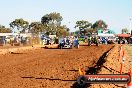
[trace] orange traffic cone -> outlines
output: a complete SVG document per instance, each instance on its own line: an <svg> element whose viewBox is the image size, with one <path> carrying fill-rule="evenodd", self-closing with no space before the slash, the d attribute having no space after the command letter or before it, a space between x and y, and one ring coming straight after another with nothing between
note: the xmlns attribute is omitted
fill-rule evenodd
<svg viewBox="0 0 132 88"><path fill-rule="evenodd" d="M130 81L127 85L127 88L132 88L132 67L128 73L130 76Z"/></svg>
<svg viewBox="0 0 132 88"><path fill-rule="evenodd" d="M85 75L85 70L84 70L80 68L79 69L79 74L81 75Z"/></svg>

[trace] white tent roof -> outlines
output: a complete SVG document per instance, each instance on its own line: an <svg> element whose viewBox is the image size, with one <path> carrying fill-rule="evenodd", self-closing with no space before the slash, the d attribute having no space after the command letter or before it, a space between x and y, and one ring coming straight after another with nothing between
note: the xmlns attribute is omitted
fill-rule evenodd
<svg viewBox="0 0 132 88"><path fill-rule="evenodd" d="M105 37L115 37L115 35L114 34L110 34L98 33L98 36Z"/></svg>
<svg viewBox="0 0 132 88"><path fill-rule="evenodd" d="M31 36L31 33L25 33L27 34L23 33L19 33L21 34L15 33L0 33L0 36L16 36L17 35L18 36L19 35L24 37Z"/></svg>

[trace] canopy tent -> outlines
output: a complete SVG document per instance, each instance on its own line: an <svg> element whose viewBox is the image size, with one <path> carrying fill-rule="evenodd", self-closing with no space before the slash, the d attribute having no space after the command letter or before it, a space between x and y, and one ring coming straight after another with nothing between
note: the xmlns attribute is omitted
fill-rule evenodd
<svg viewBox="0 0 132 88"><path fill-rule="evenodd" d="M19 33L21 34L15 33L0 33L0 36L20 36L18 35L25 37L27 37L31 36L31 33Z"/></svg>
<svg viewBox="0 0 132 88"><path fill-rule="evenodd" d="M115 35L114 34L110 34L98 33L98 36L103 37L115 37Z"/></svg>
<svg viewBox="0 0 132 88"><path fill-rule="evenodd" d="M117 37L122 37L126 38L131 36L131 34L117 34Z"/></svg>
<svg viewBox="0 0 132 88"><path fill-rule="evenodd" d="M15 35L19 35L16 33L0 33L0 36L8 36Z"/></svg>

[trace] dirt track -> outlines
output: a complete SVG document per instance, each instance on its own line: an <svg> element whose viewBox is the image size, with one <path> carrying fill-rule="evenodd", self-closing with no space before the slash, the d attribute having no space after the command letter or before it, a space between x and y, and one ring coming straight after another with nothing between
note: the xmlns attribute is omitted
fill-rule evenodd
<svg viewBox="0 0 132 88"><path fill-rule="evenodd" d="M102 45L98 47L94 46L89 47L87 46L82 46L78 49L62 49L64 50L56 49L43 49L27 50L20 53L18 53L19 51L16 53L12 54L0 55L0 87L3 88L70 88L76 82L71 80L76 80L76 78L78 75L78 67L84 67L82 68L92 67L97 62L99 58L105 51L109 50L112 46L113 45Z"/></svg>

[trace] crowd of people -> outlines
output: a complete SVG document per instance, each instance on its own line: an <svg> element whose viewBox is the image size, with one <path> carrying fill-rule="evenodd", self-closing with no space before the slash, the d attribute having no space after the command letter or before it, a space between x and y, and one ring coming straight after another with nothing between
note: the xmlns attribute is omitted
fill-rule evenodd
<svg viewBox="0 0 132 88"><path fill-rule="evenodd" d="M37 38L38 42L38 45L41 40L41 44L46 45L59 44L64 47L67 46L75 47L79 47L80 37L74 36L68 36L61 38L55 37L57 36L50 38L52 37L48 37L43 35L43 36ZM90 45L94 44L98 45L99 44L112 44L116 43L121 44L131 44L132 42L132 38L126 38L128 39L124 38L113 38L113 39L109 37L106 37L92 36L87 37L89 36L85 37L84 37L86 41L84 42L88 42L88 46L90 43ZM12 37L8 37L10 38L6 37L0 37L0 44L5 44L3 45L10 44L12 45L14 43L19 43L24 45L25 43L25 45L31 43L29 44L33 43L33 39L34 40L36 41L36 37L35 39L31 37L30 40L28 37L20 36L16 36Z"/></svg>
<svg viewBox="0 0 132 88"><path fill-rule="evenodd" d="M61 39L60 42L60 46L65 47L65 44L67 47L67 45L71 47L71 48L74 47L79 48L79 41L77 36L73 37L73 36L69 37L66 37Z"/></svg>
<svg viewBox="0 0 132 88"><path fill-rule="evenodd" d="M132 44L132 38L118 38L117 40L118 44Z"/></svg>
<svg viewBox="0 0 132 88"><path fill-rule="evenodd" d="M67 36L63 38L53 37L55 38L46 37L41 40L44 40L42 41L46 43L42 43L46 45L59 44L60 47L69 47L70 48L75 47L79 48L79 41L77 36L73 37L74 36Z"/></svg>
<svg viewBox="0 0 132 88"><path fill-rule="evenodd" d="M0 44L3 45L12 45L17 43L22 44L24 45L29 43L29 38L27 37L20 36L22 37L18 36L8 36L10 37L6 36L8 37L1 37L0 40Z"/></svg>
<svg viewBox="0 0 132 88"><path fill-rule="evenodd" d="M95 36L97 37L93 36L95 37L88 37L88 43L89 45L94 44L98 45L99 44L114 44L115 42L115 40L108 37L99 37Z"/></svg>

